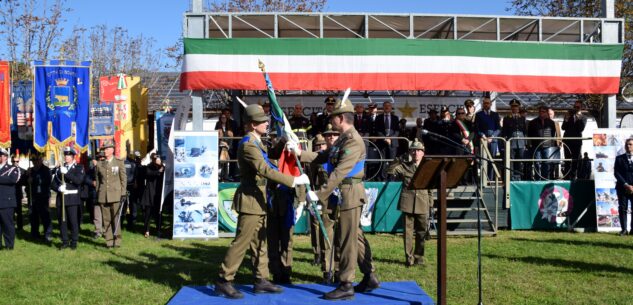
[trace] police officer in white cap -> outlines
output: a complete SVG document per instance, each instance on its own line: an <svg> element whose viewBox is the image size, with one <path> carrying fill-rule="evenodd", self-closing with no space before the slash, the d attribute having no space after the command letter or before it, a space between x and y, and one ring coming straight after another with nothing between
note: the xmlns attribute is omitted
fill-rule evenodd
<svg viewBox="0 0 633 305"><path fill-rule="evenodd" d="M79 234L78 214L81 203L80 192L80 188L84 180L84 170L82 165L75 163L75 157L76 153L74 149L70 147L64 147L64 164L55 169L51 186L52 189L57 192L56 203L58 220L60 227L60 231L62 243L60 251L70 246L72 250L76 250ZM68 237L68 223L70 224L71 234L70 244Z"/></svg>
<svg viewBox="0 0 633 305"><path fill-rule="evenodd" d="M15 229L13 221L13 214L17 204L15 194L15 186L20 178L20 172L16 167L8 164L8 158L9 154L7 150L3 148L0 148L0 227L4 241L4 249L12 250L14 246L15 234ZM0 240L0 249L2 249L2 240Z"/></svg>

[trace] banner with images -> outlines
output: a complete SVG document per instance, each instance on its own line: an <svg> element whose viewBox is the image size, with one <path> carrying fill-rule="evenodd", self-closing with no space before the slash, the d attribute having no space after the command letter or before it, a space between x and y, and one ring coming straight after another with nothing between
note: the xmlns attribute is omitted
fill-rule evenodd
<svg viewBox="0 0 633 305"><path fill-rule="evenodd" d="M50 62L34 61L34 98L35 102L34 131L34 146L42 152L50 138L52 145L61 145L74 141L74 145L83 152L87 150L89 141L90 83L90 62L80 62L55 60ZM49 124L52 130L49 135Z"/></svg>
<svg viewBox="0 0 633 305"><path fill-rule="evenodd" d="M218 135L217 131L207 132L174 131L174 203L173 238L218 238L218 233Z"/></svg>
<svg viewBox="0 0 633 305"><path fill-rule="evenodd" d="M24 140L33 140L33 117L34 113L33 100L33 81L17 81L13 83L12 90L12 112L13 118L12 131L16 132L19 139Z"/></svg>
<svg viewBox="0 0 633 305"><path fill-rule="evenodd" d="M624 146L626 139L633 137L633 129L622 129L598 128L593 133L593 151L588 154L593 157L592 171L594 172L596 212L597 222L599 232L613 232L622 230L619 218L617 193L615 189L616 180L614 174L614 164L616 156L626 153ZM627 221L631 221L631 207L629 207Z"/></svg>
<svg viewBox="0 0 633 305"><path fill-rule="evenodd" d="M10 67L8 62L4 61L0 61L0 113L3 113L0 116L0 147L6 148L11 146L11 121L12 119L10 113L11 113L10 92Z"/></svg>
<svg viewBox="0 0 633 305"><path fill-rule="evenodd" d="M114 121L114 103L105 101L107 102L101 102L93 103L90 113L90 137L94 139L103 138L109 138L111 139L114 135L115 128Z"/></svg>
<svg viewBox="0 0 633 305"><path fill-rule="evenodd" d="M593 192L593 180L576 180L572 182L568 181L512 181L510 190L511 204L510 208L511 218L511 229L516 230L543 229L547 230L568 228L577 221L575 227L590 228L595 228L595 224L592 204Z"/></svg>

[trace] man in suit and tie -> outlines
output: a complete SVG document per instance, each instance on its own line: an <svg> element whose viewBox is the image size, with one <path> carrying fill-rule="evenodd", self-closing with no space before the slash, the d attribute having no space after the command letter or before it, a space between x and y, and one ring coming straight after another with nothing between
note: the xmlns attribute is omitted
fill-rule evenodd
<svg viewBox="0 0 633 305"><path fill-rule="evenodd" d="M383 114L378 115L376 121L376 131L378 136L389 137L399 137L399 128L398 124L399 120L398 116L392 113L393 106L391 102L385 101L383 104ZM383 159L395 159L398 146L398 139L387 138L377 143L378 144L383 154ZM383 179L386 178L386 165L382 172Z"/></svg>
<svg viewBox="0 0 633 305"><path fill-rule="evenodd" d="M628 205L631 201L633 205L633 138L628 138L625 143L625 149L626 153L617 156L614 165L614 175L616 179L616 189L618 200L618 210L621 229L620 234L622 236L628 234L633 230L627 230L627 215Z"/></svg>
<svg viewBox="0 0 633 305"><path fill-rule="evenodd" d="M496 157L499 152L497 140L492 137L498 137L501 133L500 117L496 112L491 110L492 103L490 97L487 96L483 98L482 105L482 110L476 113L475 118L475 129L480 141L487 143L490 152L493 158ZM494 172L490 164L488 171L488 176L490 180L494 179Z"/></svg>
<svg viewBox="0 0 633 305"><path fill-rule="evenodd" d="M566 115L561 129L564 130L564 138L575 137L581 137L586 125L587 119L581 111L582 109L582 101L576 101L574 105L574 109L570 110ZM577 175L578 165L581 158L581 154L582 140L564 140L565 145L569 148L565 150L566 158L574 159L571 162L566 160L565 165L566 179L575 179Z"/></svg>
<svg viewBox="0 0 633 305"><path fill-rule="evenodd" d="M362 104L356 104L354 108L355 112L354 115L354 126L356 129L361 135L365 133L364 129L365 129L366 125L365 127L366 116L364 110L364 108Z"/></svg>

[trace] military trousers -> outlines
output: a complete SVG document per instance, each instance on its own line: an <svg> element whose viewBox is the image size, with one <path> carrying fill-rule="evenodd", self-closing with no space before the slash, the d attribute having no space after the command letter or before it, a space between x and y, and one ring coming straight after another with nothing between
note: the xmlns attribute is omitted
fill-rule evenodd
<svg viewBox="0 0 633 305"><path fill-rule="evenodd" d="M334 229L336 222L336 217L335 213L323 213L322 216L323 223L326 230L330 246L328 246L325 236L320 230L317 221L317 228L321 234L320 233L319 240L322 260L321 269L324 274L331 271L333 274L339 271L338 263L340 259L340 252L336 245L337 243L336 239L338 238L334 236ZM333 264L332 268L329 267Z"/></svg>
<svg viewBox="0 0 633 305"><path fill-rule="evenodd" d="M294 224L288 228L286 217L286 215L278 216L273 216L269 215L267 221L268 225L266 229L268 238L268 247L269 269L273 276L273 278L278 280L284 278L289 279L292 271L293 255L293 246Z"/></svg>
<svg viewBox="0 0 633 305"><path fill-rule="evenodd" d="M236 235L228 249L221 267L219 276L228 281L233 281L236 273L242 262L246 253L247 249L251 249L251 259L254 277L257 278L268 279L269 275L267 245L266 220L266 215L239 214L238 217Z"/></svg>
<svg viewBox="0 0 633 305"><path fill-rule="evenodd" d="M4 240L4 247L8 249L13 249L14 245L15 235L15 230L13 218L14 208L0 208L0 230L1 236ZM0 240L0 249L2 245L2 240Z"/></svg>
<svg viewBox="0 0 633 305"><path fill-rule="evenodd" d="M95 227L94 234L100 236L104 234L103 220L102 215L102 208L100 205L96 204L92 206L93 212L93 216L92 220Z"/></svg>
<svg viewBox="0 0 633 305"><path fill-rule="evenodd" d="M336 245L340 248L339 275L341 282L354 282L356 265L358 265L363 274L368 274L375 271L370 246L360 227L360 215L363 207L358 207L347 210L340 211L339 224L336 229L335 234L341 237L337 239Z"/></svg>
<svg viewBox="0 0 633 305"><path fill-rule="evenodd" d="M421 214L403 213L404 229L404 236L403 234L406 264L409 265L420 264L424 262L424 254L425 238L427 233L428 223L428 214Z"/></svg>
<svg viewBox="0 0 633 305"><path fill-rule="evenodd" d="M29 214L31 229L31 236L34 238L39 238L40 234L39 229L41 223L44 228L44 236L47 240L51 238L52 230L50 211L48 205L49 199L45 197L38 200L37 198L38 202L46 202L43 204L38 204L32 205L30 216Z"/></svg>
<svg viewBox="0 0 633 305"><path fill-rule="evenodd" d="M70 242L71 245L76 246L78 241L79 233L79 220L78 216L79 210L79 205L67 206L64 207L65 211L63 213L59 204L57 207L57 212L58 222L60 227L60 231L61 239L63 244L68 245L69 241L68 234L68 227L70 226L71 235ZM65 217L65 221L63 220L63 216ZM65 215L62 214L65 213Z"/></svg>
<svg viewBox="0 0 633 305"><path fill-rule="evenodd" d="M321 245L320 241L322 233L320 229L318 221L314 215L310 214L309 216L310 224L310 232L312 251L314 255L315 259L321 260L323 258L322 254L324 249L322 249L320 245Z"/></svg>
<svg viewBox="0 0 633 305"><path fill-rule="evenodd" d="M105 230L106 245L109 247L120 246L122 241L121 231L120 227L121 221L121 202L113 202L109 203L100 203L102 214L103 222L103 226Z"/></svg>

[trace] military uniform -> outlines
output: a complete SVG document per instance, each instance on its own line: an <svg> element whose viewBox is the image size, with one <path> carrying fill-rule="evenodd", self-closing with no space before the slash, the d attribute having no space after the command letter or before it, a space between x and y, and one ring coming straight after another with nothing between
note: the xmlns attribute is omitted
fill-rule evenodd
<svg viewBox="0 0 633 305"><path fill-rule="evenodd" d="M112 156L110 160L98 161L96 168L96 183L97 201L101 207L103 220L103 226L105 230L106 246L110 248L116 246L120 246L122 238L120 230L121 204L122 200L126 194L126 190L127 180L125 166L123 161Z"/></svg>
<svg viewBox="0 0 633 305"><path fill-rule="evenodd" d="M407 266L424 263L424 250L425 238L427 233L429 212L433 204L433 198L430 190L413 190L408 188L413 178L418 166L413 161L403 162L395 161L388 169L388 174L391 180L398 181L402 181L402 188L398 208L403 213L404 231L404 238L405 260ZM424 149L423 145L417 141L412 144L411 149Z"/></svg>
<svg viewBox="0 0 633 305"><path fill-rule="evenodd" d="M337 187L340 192L340 199L339 208L340 212L339 223L335 234L339 236L338 245L340 249L339 275L341 284L335 290L324 295L325 299L346 299L353 295L355 289L350 290L355 277L356 264L358 263L364 277L357 291L368 291L377 287L378 283L375 278L370 247L360 228L360 216L363 204L368 203L362 180L364 176L364 161L366 157L365 145L360 135L353 126L353 122L348 122L349 126L340 136L331 148L321 152L312 152L306 151L301 154L301 162L309 162L324 163L328 162L333 166L327 181L316 191L316 195L321 203L328 203L331 196ZM354 113L350 100L338 101L332 116L344 113ZM370 281L373 285L367 286Z"/></svg>
<svg viewBox="0 0 633 305"><path fill-rule="evenodd" d="M62 242L61 249L65 248L69 245L68 234L68 224L70 224L71 235L70 242L71 249L76 249L79 235L79 218L78 214L81 203L80 193L82 185L84 181L84 171L83 166L74 163L63 165L67 172L62 174L62 167L55 168L50 188L57 192L56 203L58 220L60 227L60 231ZM74 152L65 151L64 155L69 154L75 156ZM65 221L63 218L65 212Z"/></svg>
<svg viewBox="0 0 633 305"><path fill-rule="evenodd" d="M527 122L525 118L518 113L512 113L503 118L502 135L506 140L511 138L520 137L526 137L527 133ZM522 139L514 140L510 143L511 159L521 159L525 158L527 141L528 140ZM523 162L512 162L512 180L521 180L523 171ZM511 106L516 107L520 106L520 102L514 98L510 103Z"/></svg>
<svg viewBox="0 0 633 305"><path fill-rule="evenodd" d="M17 231L23 231L23 211L22 202L24 197L23 188L25 186L27 181L26 171L18 165L14 163L14 165L20 173L20 178L18 182L15 187L16 197L16 203L17 205L15 209L16 221L16 227Z"/></svg>
<svg viewBox="0 0 633 305"><path fill-rule="evenodd" d="M39 229L40 221L44 228L44 237L46 241L51 241L52 227L49 207L50 195L50 186L52 178L49 168L41 164L38 168L32 167L27 174L27 193L29 196L29 204L31 212L30 217L31 231L31 235L34 239L40 237Z"/></svg>
<svg viewBox="0 0 633 305"><path fill-rule="evenodd" d="M4 247L7 249L13 249L15 237L15 229L13 221L13 216L14 210L17 205L15 194L15 186L18 182L20 178L20 173L17 168L7 163L0 165L0 228L4 242ZM8 152L0 147L0 153L8 157ZM2 241L0 239L0 247Z"/></svg>

